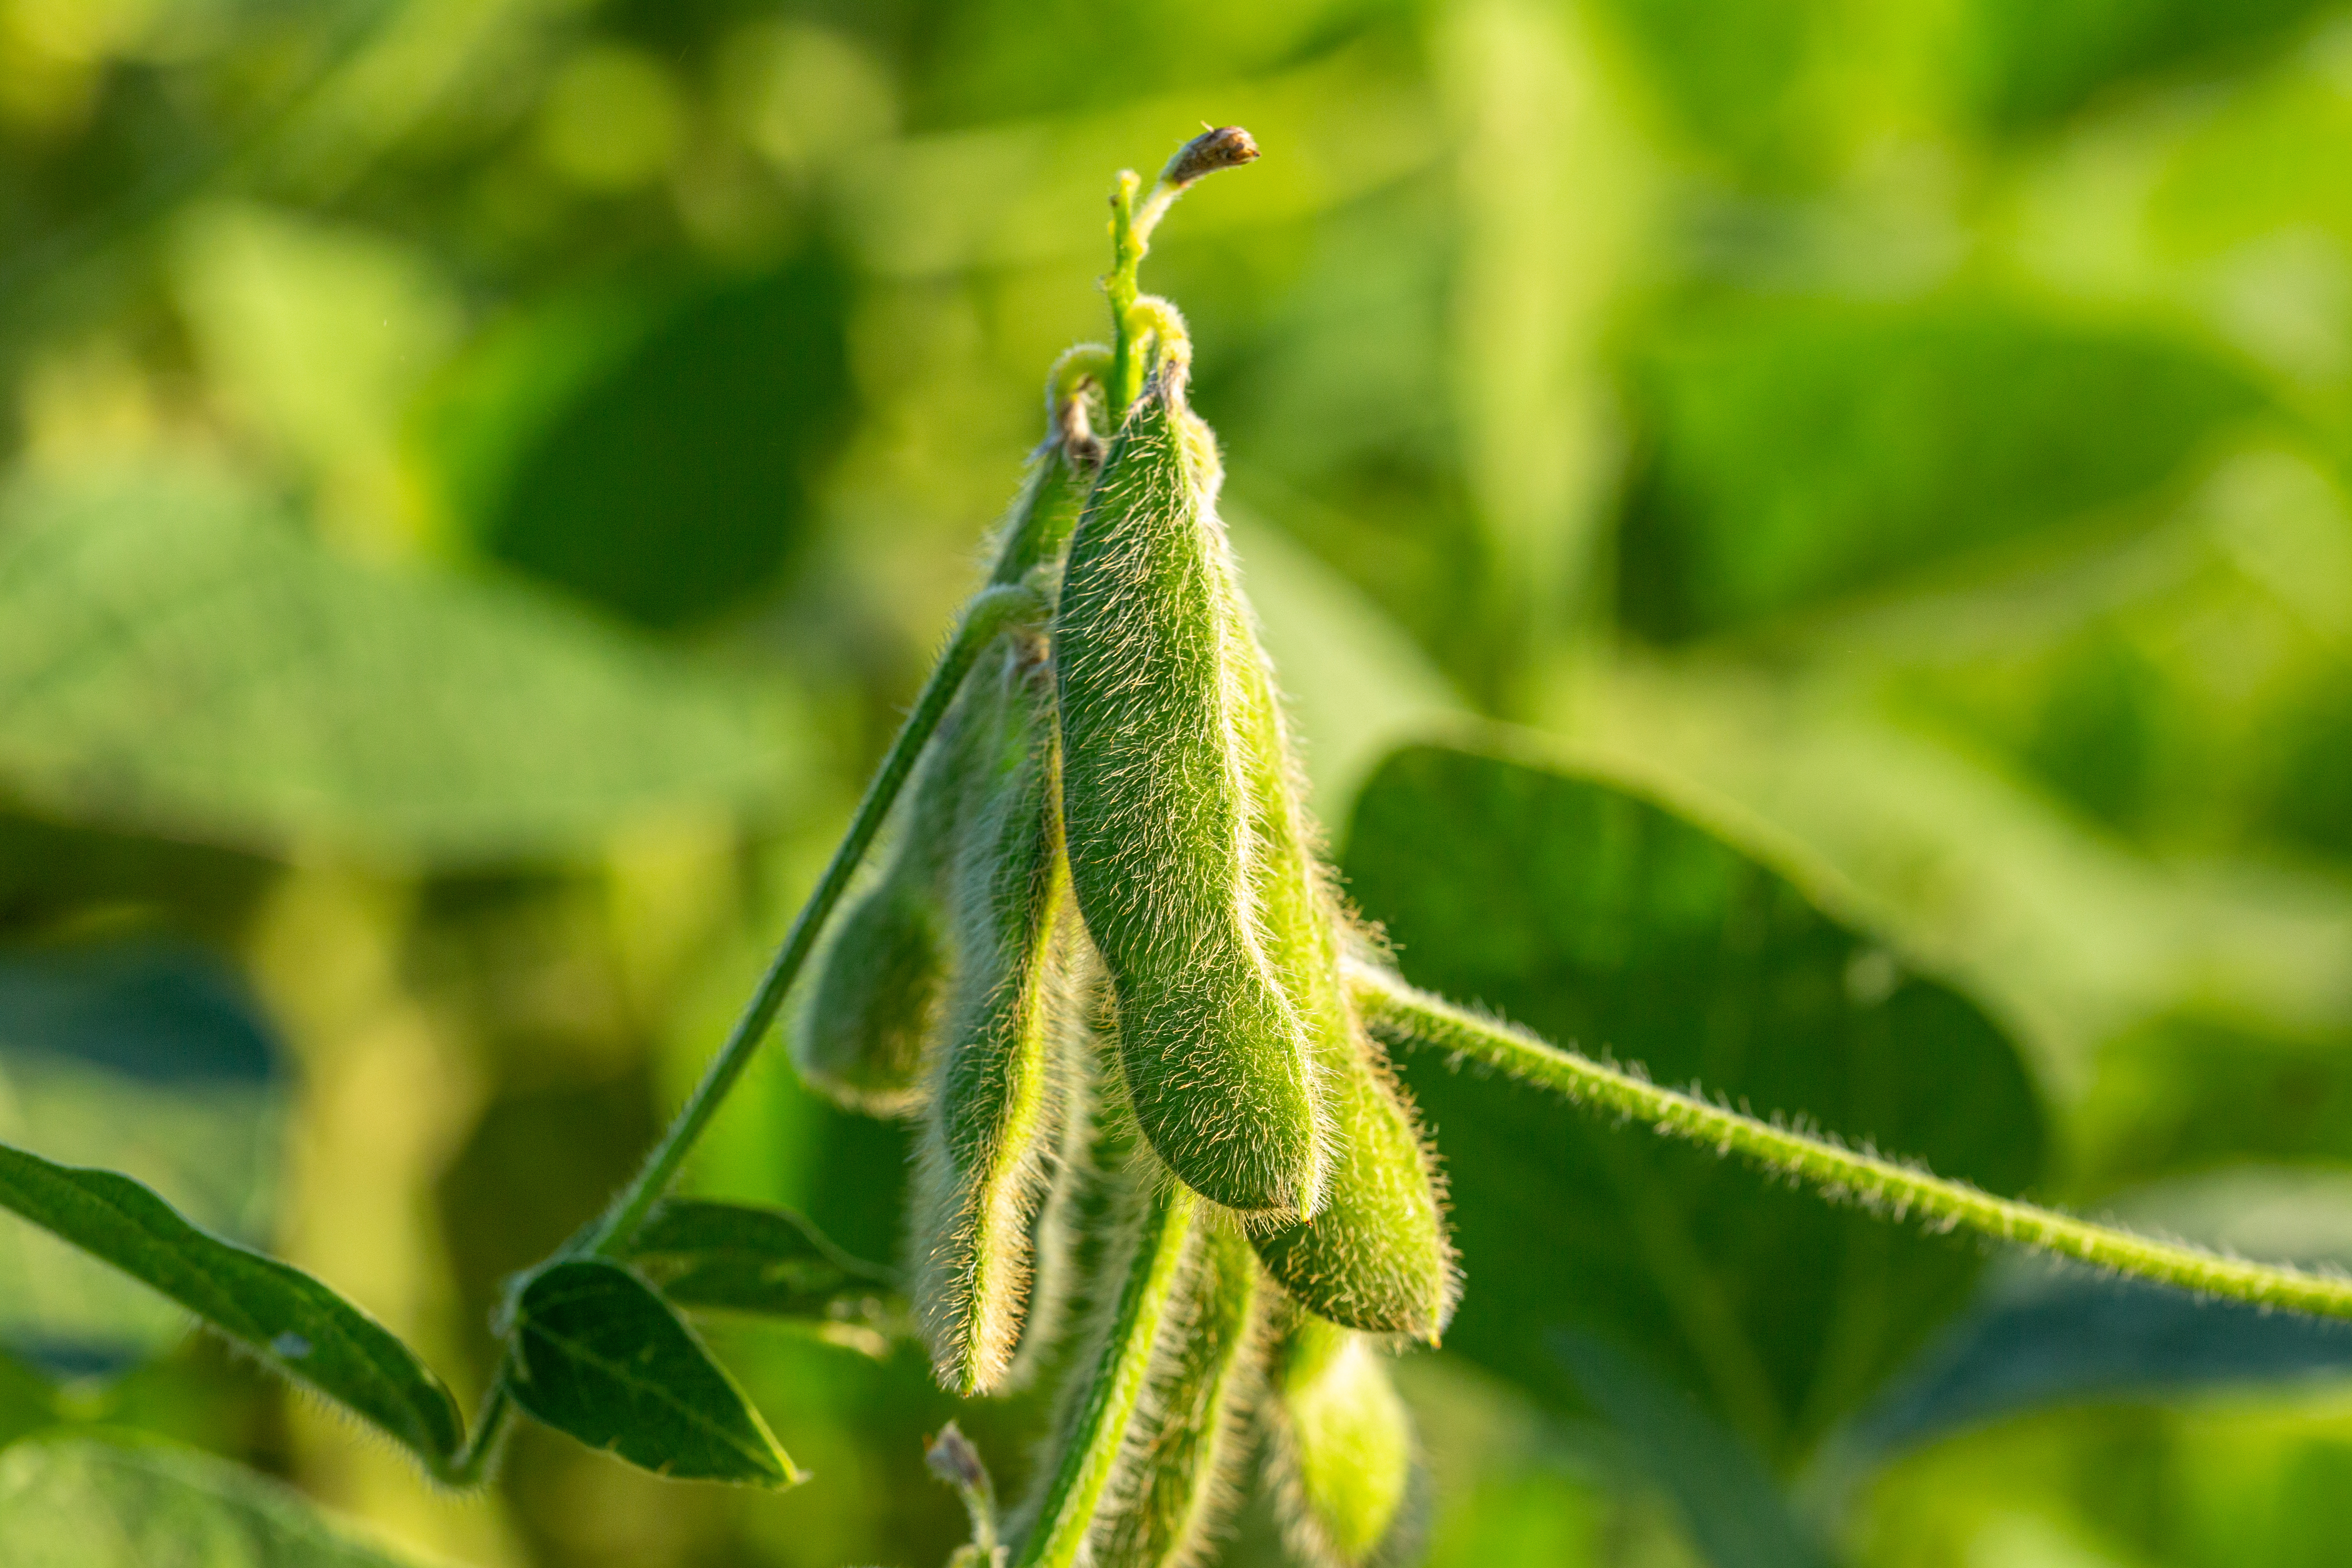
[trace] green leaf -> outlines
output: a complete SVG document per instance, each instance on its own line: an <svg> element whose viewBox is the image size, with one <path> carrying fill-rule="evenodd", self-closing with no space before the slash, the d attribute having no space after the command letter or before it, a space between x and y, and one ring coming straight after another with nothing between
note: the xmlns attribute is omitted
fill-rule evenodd
<svg viewBox="0 0 2352 1568"><path fill-rule="evenodd" d="M1629 625L1656 639L1705 636L1897 581L1969 553L2030 539L2059 523L2147 495L2181 468L2204 437L2261 406L2261 394L2234 368L2179 340L2082 326L1997 300L1958 297L1896 305L1773 297L1682 304L1641 349L1633 380L1647 459L1632 483L1622 532L1621 607Z"/></svg>
<svg viewBox="0 0 2352 1568"><path fill-rule="evenodd" d="M155 1289L245 1347L273 1370L348 1407L406 1446L437 1472L459 1447L463 1423L447 1390L395 1336L320 1282L289 1266L214 1237L192 1226L147 1187L117 1173L60 1165L17 1149L0 1144L0 1204Z"/></svg>
<svg viewBox="0 0 2352 1568"><path fill-rule="evenodd" d="M625 1268L593 1259L558 1263L530 1279L519 1300L509 1373L516 1401L538 1420L639 1467L670 1477L790 1486L804 1479L734 1381L654 1289Z"/></svg>
<svg viewBox="0 0 2352 1568"><path fill-rule="evenodd" d="M1458 750L1418 746L1392 756L1365 789L1345 861L1351 894L1395 942L1413 983L1494 1007L1557 1041L1645 1065L1658 1081L1701 1086L1759 1114L1801 1118L2000 1192L2017 1192L2041 1167L2041 1112L2009 1039L1977 1006L1947 987L1907 973L1895 957L1817 905L1788 874L1645 794L1595 776ZM1552 1353L1549 1336L1568 1328L1620 1346L1706 1406L1774 1465L1791 1464L1964 1300L1982 1260L1979 1250L1781 1187L1703 1151L1590 1120L1541 1090L1467 1072L1425 1051L1400 1063L1444 1158L1466 1285L1445 1344L1569 1409L1588 1403Z"/></svg>
<svg viewBox="0 0 2352 1568"><path fill-rule="evenodd" d="M655 1211L629 1245L628 1262L668 1300L678 1306L782 1317L829 1317L894 1288L890 1272L842 1252L803 1216L784 1208L705 1200L670 1199Z"/></svg>
<svg viewBox="0 0 2352 1568"><path fill-rule="evenodd" d="M81 1438L20 1444L0 1457L0 1542L6 1544L8 1568L426 1568L425 1560L369 1541L289 1488L209 1455L156 1445L123 1446Z"/></svg>
<svg viewBox="0 0 2352 1568"><path fill-rule="evenodd" d="M248 496L184 474L154 471L18 487L0 502L0 788L54 816L270 850L312 840L441 861L476 861L569 852L648 812L773 800L784 755L755 696L526 593L489 584L374 571L325 552Z"/></svg>
<svg viewBox="0 0 2352 1568"><path fill-rule="evenodd" d="M2206 1298L2032 1258L2020 1258L1996 1273L1976 1304L1834 1436L1831 1449L1841 1468L1856 1473L1951 1432L2027 1411L2095 1401L2175 1399L2206 1389L2337 1382L2352 1370L2352 1323ZM2101 1205L2142 1231L2180 1235L2223 1251L2338 1269L2352 1264L2352 1175L2337 1170L2239 1165L2122 1194Z"/></svg>
<svg viewBox="0 0 2352 1568"><path fill-rule="evenodd" d="M1604 1341L1565 1329L1553 1335L1552 1349L1580 1391L1607 1418L1638 1468L1667 1492L1680 1509L1693 1541L1713 1568L1826 1568L1827 1555L1799 1527L1789 1506L1751 1448L1689 1394L1661 1382L1639 1359Z"/></svg>
<svg viewBox="0 0 2352 1568"><path fill-rule="evenodd" d="M287 1084L274 1035L237 975L218 957L194 946L143 940L0 953L0 1138L68 1164L117 1169L147 1184L196 1225L233 1241L250 1242L270 1231ZM58 1375L114 1373L182 1338L184 1317L134 1281L44 1232L11 1226L0 1229L0 1341Z"/></svg>

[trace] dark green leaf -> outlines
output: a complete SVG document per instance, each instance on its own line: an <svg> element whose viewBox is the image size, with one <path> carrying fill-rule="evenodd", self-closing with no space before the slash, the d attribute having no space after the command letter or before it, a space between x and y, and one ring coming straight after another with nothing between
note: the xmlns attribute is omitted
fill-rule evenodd
<svg viewBox="0 0 2352 1568"><path fill-rule="evenodd" d="M1627 622L1658 639L1702 636L1895 581L1939 562L2028 537L2082 514L2145 495L2180 467L2201 437L2259 405L2260 394L2230 366L2179 341L2081 326L1991 300L1956 298L1898 305L1780 298L1683 307L1643 349L1633 380L1648 454L1626 505L1620 592Z"/></svg>
<svg viewBox="0 0 2352 1568"><path fill-rule="evenodd" d="M792 1486L803 1479L733 1380L654 1290L626 1268L593 1259L558 1263L530 1279L518 1303L509 1373L518 1404L541 1421L642 1468L670 1477Z"/></svg>
<svg viewBox="0 0 2352 1568"><path fill-rule="evenodd" d="M578 299L498 333L451 377L449 395L428 420L470 523L492 555L652 626L672 627L705 618L776 584L809 532L817 466L834 450L851 403L842 326L845 294L835 268L809 260L688 298L665 321L644 324L641 301Z"/></svg>
<svg viewBox="0 0 2352 1568"><path fill-rule="evenodd" d="M76 1439L21 1444L0 1457L0 1539L9 1568L423 1568L423 1561L369 1542L289 1487L201 1452L146 1445L132 1447Z"/></svg>
<svg viewBox="0 0 2352 1568"><path fill-rule="evenodd" d="M783 753L754 696L524 593L485 584L372 571L323 552L247 496L182 475L150 474L18 488L0 508L0 787L56 816L268 849L315 839L458 862L564 852L653 809L772 799Z"/></svg>
<svg viewBox="0 0 2352 1568"><path fill-rule="evenodd" d="M1635 1467L1674 1498L1702 1555L1716 1568L1822 1568L1828 1561L1819 1545L1806 1538L1769 1472L1749 1447L1689 1393L1667 1384L1630 1354L1610 1342L1564 1329L1552 1337L1553 1351L1580 1393L1601 1412L1629 1449Z"/></svg>
<svg viewBox="0 0 2352 1568"><path fill-rule="evenodd" d="M1650 798L1604 780L1466 752L1421 747L1391 756L1362 795L1346 859L1351 893L1398 944L1404 972L1417 984L1493 1007L1557 1040L1644 1064L1661 1082L1692 1083L1763 1114L1803 1119L2000 1192L2019 1191L2040 1169L2042 1117L2011 1043L1981 1011L1948 987L1906 973L1894 956L1819 909L1788 876ZM1446 1345L1571 1408L1584 1403L1551 1352L1549 1335L1564 1327L1620 1345L1705 1404L1777 1466L1793 1462L1962 1302L1982 1259L1978 1248L1831 1205L1642 1129L1597 1123L1548 1094L1413 1053L1401 1063L1445 1160L1467 1287Z"/></svg>
<svg viewBox="0 0 2352 1568"><path fill-rule="evenodd" d="M0 1141L37 1145L43 1155L70 1164L120 1170L152 1187L194 1224L234 1241L250 1241L269 1232L287 1085L275 1039L240 979L220 958L191 946L139 941L0 953ZM0 1342L64 1376L115 1373L174 1342L185 1331L183 1316L140 1285L43 1232L9 1225L0 1235Z"/></svg>
<svg viewBox="0 0 2352 1568"><path fill-rule="evenodd" d="M459 1447L463 1425L446 1389L394 1335L319 1281L289 1266L215 1238L193 1226L146 1186L113 1172L67 1167L0 1144L0 1204L153 1288L248 1349L271 1368L365 1416L437 1469Z"/></svg>
<svg viewBox="0 0 2352 1568"><path fill-rule="evenodd" d="M683 1307L785 1317L826 1317L891 1289L889 1272L845 1255L802 1216L787 1209L705 1200L672 1199L656 1209L631 1243L628 1261L671 1301Z"/></svg>
<svg viewBox="0 0 2352 1568"><path fill-rule="evenodd" d="M2147 1284L2069 1270L1988 1303L1969 1315L1851 1428L1839 1434L1838 1447L1850 1458L1878 1460L1953 1430L2025 1410L2086 1400L2171 1395L2197 1388L2342 1376L2352 1370L2352 1325L2196 1296Z"/></svg>

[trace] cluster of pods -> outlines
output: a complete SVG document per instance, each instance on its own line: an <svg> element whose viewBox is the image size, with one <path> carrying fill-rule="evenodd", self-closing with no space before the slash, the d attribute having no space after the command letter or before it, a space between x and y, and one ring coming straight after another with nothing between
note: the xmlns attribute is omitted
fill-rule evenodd
<svg viewBox="0 0 2352 1568"><path fill-rule="evenodd" d="M1213 437L1186 403L1184 356L1153 349L1157 364L1106 446L1088 432L1087 382L1069 387L1000 542L994 582L1038 585L1048 617L1002 630L977 659L901 798L892 854L828 939L793 1047L803 1075L847 1105L921 1122L908 1260L919 1317L942 1384L966 1396L1014 1388L1043 1361L1067 1355L1062 1458L1030 1509L1082 1520L1079 1560L1128 1565L1189 1562L1210 1538L1240 1465L1263 1443L1295 1546L1320 1562L1360 1563L1391 1529L1407 1490L1411 1436L1377 1348L1401 1339L1435 1342L1458 1292L1437 1167L1412 1112L1349 999L1341 962L1371 956L1319 859L1276 689L1214 508L1221 470ZM1088 1322L1058 1352L1066 1300L1088 1302Z"/></svg>

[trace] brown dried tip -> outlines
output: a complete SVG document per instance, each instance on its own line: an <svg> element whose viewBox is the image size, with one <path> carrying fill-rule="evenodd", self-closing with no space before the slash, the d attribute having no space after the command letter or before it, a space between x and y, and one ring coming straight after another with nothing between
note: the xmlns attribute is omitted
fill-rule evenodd
<svg viewBox="0 0 2352 1568"><path fill-rule="evenodd" d="M1260 156L1260 150L1247 131L1235 125L1209 129L1180 148L1165 167L1160 177L1162 183L1176 186L1187 185L1214 172L1252 163Z"/></svg>
<svg viewBox="0 0 2352 1568"><path fill-rule="evenodd" d="M953 1422L949 1422L936 1436L927 1441L925 1455L927 1466L935 1477L950 1484L968 1489L976 1489L985 1484L987 1478L982 1459L976 1450Z"/></svg>

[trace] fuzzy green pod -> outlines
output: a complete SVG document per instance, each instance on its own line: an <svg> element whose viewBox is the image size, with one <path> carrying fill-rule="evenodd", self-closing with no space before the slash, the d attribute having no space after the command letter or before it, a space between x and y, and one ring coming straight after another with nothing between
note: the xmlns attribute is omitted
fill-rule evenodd
<svg viewBox="0 0 2352 1568"><path fill-rule="evenodd" d="M1117 1474L1089 1536L1089 1561L1127 1568L1188 1568L1204 1558L1238 1497L1235 1476L1251 1450L1250 1424L1264 1385L1267 1310L1273 1293L1231 1216L1204 1215L1160 1333L1144 1408L1129 1430Z"/></svg>
<svg viewBox="0 0 2352 1568"><path fill-rule="evenodd" d="M926 1054L940 1027L951 965L944 897L973 737L990 728L970 680L927 747L901 800L897 841L882 871L836 923L818 960L818 973L791 1044L793 1063L804 1079L846 1108L881 1116L904 1115L921 1100Z"/></svg>
<svg viewBox="0 0 2352 1568"><path fill-rule="evenodd" d="M1082 939L1063 914L1069 900L1057 814L1050 678L1029 638L1009 638L971 677L993 721L973 746L964 782L968 795L950 889L957 970L941 1049L937 1053L917 1174L913 1220L915 1300L942 1384L968 1397L1003 1385L1018 1342L1034 1270L1032 1245L1071 1100L1057 1026L1076 1006L1068 949Z"/></svg>
<svg viewBox="0 0 2352 1568"><path fill-rule="evenodd" d="M1320 859L1270 668L1251 631L1244 605L1229 617L1233 667L1243 673L1245 752L1259 853L1253 863L1269 952L1311 1040L1319 1092L1330 1120L1332 1152L1324 1208L1310 1220L1253 1230L1253 1242L1268 1269L1293 1297L1321 1316L1350 1328L1436 1342L1458 1295L1458 1271L1448 1235L1436 1163L1381 1055L1361 1029L1340 979L1339 960L1345 920Z"/></svg>
<svg viewBox="0 0 2352 1568"><path fill-rule="evenodd" d="M1076 527L1101 459L1100 445L1087 430L1074 405L1064 424L1037 451L1000 532L990 583L1000 585L1018 583L1037 565L1058 559Z"/></svg>
<svg viewBox="0 0 2352 1568"><path fill-rule="evenodd" d="M1413 1441L1410 1416L1371 1342L1303 1312L1295 1312L1275 1358L1274 1389L1268 1401L1269 1467L1287 1544L1297 1559L1320 1568L1358 1568L1370 1560L1400 1528L1412 1488Z"/></svg>
<svg viewBox="0 0 2352 1568"><path fill-rule="evenodd" d="M1256 853L1238 701L1247 676L1234 664L1232 563L1178 378L1166 372L1150 383L1118 433L1071 543L1054 630L1063 752L1062 800L1074 894L1113 983L1122 1076L1138 1126L1177 1177L1213 1202L1243 1211L1311 1215L1320 1203L1326 1151L1307 1036L1267 958L1250 863Z"/></svg>
<svg viewBox="0 0 2352 1568"><path fill-rule="evenodd" d="M1459 1272L1447 1233L1434 1159L1404 1098L1371 1042L1359 1029L1325 1083L1338 1134L1327 1207L1312 1220L1253 1233L1252 1242L1267 1269L1299 1304L1337 1324L1370 1332L1401 1334L1435 1344L1458 1298Z"/></svg>

